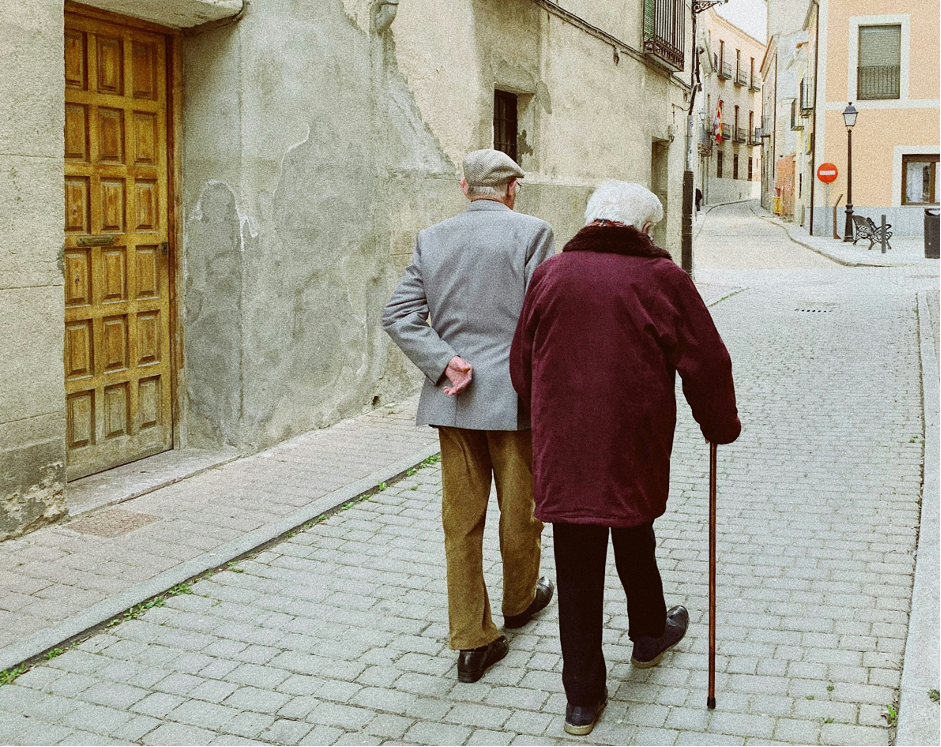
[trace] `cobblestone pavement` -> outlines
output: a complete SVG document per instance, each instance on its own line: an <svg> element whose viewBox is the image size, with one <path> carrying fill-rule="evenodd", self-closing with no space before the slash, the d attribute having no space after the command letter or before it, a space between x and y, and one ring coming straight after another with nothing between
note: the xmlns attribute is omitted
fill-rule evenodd
<svg viewBox="0 0 941 747"><path fill-rule="evenodd" d="M691 611L690 634L655 670L632 669L625 606L612 563L609 567L605 638L610 704L590 738L565 737L556 606L519 631L509 631L511 654L474 685L456 683L454 653L447 650L443 544L440 526L440 470L433 465L237 564L134 618L105 630L0 688L0 743L291 744L890 744L894 731L885 715L897 701L908 622L920 509L923 428L915 293L938 283L911 268L848 268L835 265L793 244L773 243L781 229L757 219L728 246L729 226L705 224L698 246L697 280L740 290L712 309L732 354L744 430L739 442L719 449L717 710L706 710L707 450L684 404L680 404L669 510L656 524L667 604L685 603ZM501 596L496 532L488 531L484 556L492 600ZM739 223L747 206L714 209L707 221ZM553 576L551 528L544 539L544 569ZM257 479L243 488L246 497L263 486Z"/></svg>
<svg viewBox="0 0 941 747"><path fill-rule="evenodd" d="M364 416L343 422L331 428L302 435L266 451L202 473L116 507L87 514L74 521L42 528L21 538L0 543L0 669L9 666L2 655L8 648L51 629L99 603L105 605L117 595L127 595L129 606L142 600L133 598L133 590L186 563L206 562L200 571L214 564L211 556L250 533L282 519L338 489L426 450L438 440L431 430L414 426L414 399L398 405L380 408Z"/></svg>

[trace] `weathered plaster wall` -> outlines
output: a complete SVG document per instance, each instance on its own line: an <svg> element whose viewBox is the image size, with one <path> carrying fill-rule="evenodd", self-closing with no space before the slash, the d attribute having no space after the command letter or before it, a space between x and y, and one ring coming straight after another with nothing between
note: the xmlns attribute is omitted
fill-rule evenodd
<svg viewBox="0 0 941 747"><path fill-rule="evenodd" d="M398 361L388 362L389 343L378 326L381 309L397 276L391 256L397 247L409 253L416 223L428 221L427 208L445 216L460 209L459 193L453 196L456 169L426 127L395 63L393 47L345 12L340 0L312 4L282 0L250 5L239 24L185 39L184 47L186 86L184 108L184 187L186 278L185 327L188 432L191 444L229 443L257 449L301 431L331 423L380 401L403 395L415 385L414 374ZM422 204L421 216L413 216L414 202Z"/></svg>
<svg viewBox="0 0 941 747"><path fill-rule="evenodd" d="M757 171L756 178L751 181L740 179L710 177L709 194L707 204L716 204L735 201L754 199L759 199L760 195L761 183L757 179ZM747 174L747 159L744 163L740 163L740 168L744 174ZM728 164L723 167L731 175L731 158Z"/></svg>
<svg viewBox="0 0 941 747"><path fill-rule="evenodd" d="M63 240L63 42L61 1L33 0L28 3L3 3L0 7L0 42L4 63L0 70L0 219L0 540L64 515L64 393L62 359L64 305L61 270L57 261Z"/></svg>
<svg viewBox="0 0 941 747"><path fill-rule="evenodd" d="M251 450L307 429L321 426L412 390L419 376L379 330L379 314L411 253L418 230L464 209L457 184L460 162L467 151L492 145L493 87L520 94L520 163L529 174L517 208L552 222L561 244L579 230L588 193L601 179L613 177L651 184L656 139L662 191L669 208L661 239L675 251L679 244L679 188L683 166L682 143L670 147L671 124L682 125L682 90L625 56L616 66L610 46L547 14L531 2L402 0L391 29L377 34L373 4L366 0L269 0L249 4L238 24L185 38L184 140L186 423L191 444L232 443Z"/></svg>
<svg viewBox="0 0 941 747"><path fill-rule="evenodd" d="M808 0L768 0L768 17L767 32L769 37L775 34L787 34L801 29L808 9Z"/></svg>
<svg viewBox="0 0 941 747"><path fill-rule="evenodd" d="M680 190L684 165L683 138L685 124L682 90L624 53L616 64L611 46L526 1L455 0L444 7L432 0L402 1L393 29L398 63L426 122L451 160L458 164L467 150L492 144L492 92L494 87L520 94L520 163L528 175L517 208L551 222L561 244L581 227L585 201L592 188L605 178L619 178L651 185L653 140L669 145L659 154L667 162L666 198L674 203L660 232L662 241L678 253L680 224ZM642 2L571 2L562 5L635 47L642 48Z"/></svg>
<svg viewBox="0 0 941 747"><path fill-rule="evenodd" d="M181 281L184 407L177 425L186 446L233 444L250 451L412 392L420 376L379 330L380 311L409 258L417 230L465 209L457 183L464 153L492 144L492 91L495 86L520 94L520 161L529 174L517 208L552 222L560 245L579 229L588 192L603 178L618 177L656 186L668 208L660 240L675 253L679 245L683 91L625 55L616 66L611 47L522 0L402 0L393 26L377 34L372 0L258 0L247 4L237 24L201 26L183 37L182 173L183 269ZM64 514L65 406L62 366L63 96L61 0L0 4L0 40L5 62L0 76L0 307L0 539ZM232 16L241 0L90 0L92 5L173 26L188 27ZM639 48L642 3L569 1L564 5Z"/></svg>

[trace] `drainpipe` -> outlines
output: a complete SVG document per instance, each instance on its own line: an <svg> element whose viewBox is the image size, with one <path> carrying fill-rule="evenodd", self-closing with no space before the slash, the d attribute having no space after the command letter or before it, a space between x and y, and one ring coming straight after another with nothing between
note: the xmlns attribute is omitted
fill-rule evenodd
<svg viewBox="0 0 941 747"><path fill-rule="evenodd" d="M813 0L812 4L814 9L815 25L815 50L813 71L814 89L814 106L812 118L812 128L813 136L811 152L811 173L809 234L813 237L814 221L814 204L816 177L817 111L818 92L819 88L818 71L819 41L819 5L818 0Z"/></svg>
<svg viewBox="0 0 941 747"><path fill-rule="evenodd" d="M772 127L771 150L771 167L770 171L771 179L771 212L774 213L774 198L776 194L777 156L777 112L779 88L778 69L778 52L776 49L774 61L774 100L772 110Z"/></svg>

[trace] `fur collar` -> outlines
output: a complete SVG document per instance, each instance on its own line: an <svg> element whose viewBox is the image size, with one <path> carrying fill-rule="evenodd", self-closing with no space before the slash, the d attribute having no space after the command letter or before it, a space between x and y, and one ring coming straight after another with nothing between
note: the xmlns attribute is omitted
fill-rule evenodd
<svg viewBox="0 0 941 747"><path fill-rule="evenodd" d="M670 253L663 249L654 245L650 237L632 226L607 225L588 225L583 228L563 247L563 251L592 251L650 258L661 258L672 259Z"/></svg>

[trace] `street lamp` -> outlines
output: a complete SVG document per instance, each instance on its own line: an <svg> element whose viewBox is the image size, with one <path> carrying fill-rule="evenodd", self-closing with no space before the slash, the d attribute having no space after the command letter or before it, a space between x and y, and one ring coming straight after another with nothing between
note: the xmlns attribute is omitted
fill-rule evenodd
<svg viewBox="0 0 941 747"><path fill-rule="evenodd" d="M853 220L852 189L852 129L856 122L858 111L853 107L852 102L848 102L848 105L842 114L847 131L848 144L847 148L847 202L845 210L846 217L845 222L844 237L843 242L852 242L854 238Z"/></svg>

